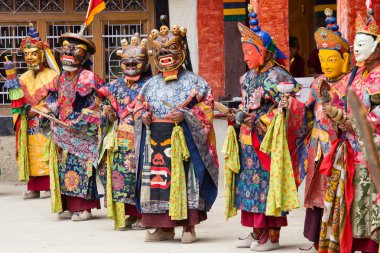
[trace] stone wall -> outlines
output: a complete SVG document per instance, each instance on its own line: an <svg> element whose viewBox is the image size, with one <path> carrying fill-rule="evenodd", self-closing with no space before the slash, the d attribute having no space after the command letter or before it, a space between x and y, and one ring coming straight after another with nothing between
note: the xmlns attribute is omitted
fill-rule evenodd
<svg viewBox="0 0 380 253"><path fill-rule="evenodd" d="M1 169L0 181L17 182L18 180L18 175L17 164L15 158L15 137L13 136L0 136L0 171Z"/></svg>
<svg viewBox="0 0 380 253"><path fill-rule="evenodd" d="M187 29L187 37L190 53L194 73L198 73L199 68L198 67L199 63L198 56L198 34L196 22L197 16L197 5L194 1L182 0L169 0L169 8L170 26L174 25L185 26Z"/></svg>

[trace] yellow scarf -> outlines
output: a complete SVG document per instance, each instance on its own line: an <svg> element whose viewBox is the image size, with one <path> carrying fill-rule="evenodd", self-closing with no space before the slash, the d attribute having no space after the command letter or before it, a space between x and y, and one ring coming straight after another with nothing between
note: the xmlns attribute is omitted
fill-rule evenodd
<svg viewBox="0 0 380 253"><path fill-rule="evenodd" d="M182 128L176 124L173 130L171 137L171 184L170 188L169 209L169 215L171 218L171 220L182 220L187 219L187 192L185 172L183 164L183 161L187 161L190 156L189 151L186 145L184 133Z"/></svg>
<svg viewBox="0 0 380 253"><path fill-rule="evenodd" d="M234 207L235 179L236 174L238 174L240 170L239 152L239 148L236 133L234 128L231 124L228 128L227 136L222 147L222 151L225 155L224 180L224 218L226 222L230 217L236 216L237 212L237 208Z"/></svg>
<svg viewBox="0 0 380 253"><path fill-rule="evenodd" d="M270 175L270 179L266 210L266 215L279 217L283 212L290 211L300 207L292 166L291 159L286 136L286 130L284 117L284 113L281 112L276 115L269 128L260 146L260 150L268 154L271 154Z"/></svg>
<svg viewBox="0 0 380 253"><path fill-rule="evenodd" d="M103 147L107 152L106 160L107 166L107 173L106 194L107 216L108 217L114 220L115 229L123 228L126 226L125 217L125 204L120 202L114 202L112 194L112 174L114 154L118 149L117 137L117 133L114 127L112 127L110 132L106 135L103 141Z"/></svg>
<svg viewBox="0 0 380 253"><path fill-rule="evenodd" d="M25 113L20 115L21 119L20 128L18 134L18 151L17 160L19 177L19 181L24 182L28 182L29 180L29 165L28 154L27 133L27 121Z"/></svg>
<svg viewBox="0 0 380 253"><path fill-rule="evenodd" d="M46 143L44 149L42 157L42 161L44 161L48 163L50 179L51 204L51 209L53 213L58 213L63 211L62 204L60 188L60 184L58 172L58 162L56 146L53 140L53 137L51 136Z"/></svg>

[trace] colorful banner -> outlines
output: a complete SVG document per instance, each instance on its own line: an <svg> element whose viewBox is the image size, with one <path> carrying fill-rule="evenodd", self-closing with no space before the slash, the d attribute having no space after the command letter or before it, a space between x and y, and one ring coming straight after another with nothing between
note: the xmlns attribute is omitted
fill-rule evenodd
<svg viewBox="0 0 380 253"><path fill-rule="evenodd" d="M223 7L224 21L245 21L247 13L247 8L246 10L247 5L245 0L223 0Z"/></svg>
<svg viewBox="0 0 380 253"><path fill-rule="evenodd" d="M96 14L100 12L106 8L106 5L104 1L100 0L90 0L86 18L85 22L86 26L89 26L93 20Z"/></svg>

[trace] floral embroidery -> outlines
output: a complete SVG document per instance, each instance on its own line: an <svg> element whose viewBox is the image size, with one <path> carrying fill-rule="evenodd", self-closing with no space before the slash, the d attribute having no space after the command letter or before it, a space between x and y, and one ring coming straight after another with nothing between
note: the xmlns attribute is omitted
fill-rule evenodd
<svg viewBox="0 0 380 253"><path fill-rule="evenodd" d="M123 189L124 185L124 180L122 174L120 172L113 170L112 173L112 189L116 191Z"/></svg>
<svg viewBox="0 0 380 253"><path fill-rule="evenodd" d="M65 185L67 189L67 190L71 191L75 190L78 186L79 182L79 178L78 173L77 173L74 171L70 171L65 174L65 180L64 178Z"/></svg>

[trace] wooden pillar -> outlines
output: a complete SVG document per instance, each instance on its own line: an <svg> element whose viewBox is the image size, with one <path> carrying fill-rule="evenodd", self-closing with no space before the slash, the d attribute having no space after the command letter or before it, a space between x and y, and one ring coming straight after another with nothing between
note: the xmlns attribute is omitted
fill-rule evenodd
<svg viewBox="0 0 380 253"><path fill-rule="evenodd" d="M98 75L103 78L104 78L106 74L105 72L105 68L104 64L101 63L106 61L103 59L104 55L103 45L102 30L103 26L99 16L95 16L95 17L91 25L92 27L93 41L95 45L96 49L96 53L95 54L93 60L94 65L92 70Z"/></svg>
<svg viewBox="0 0 380 253"><path fill-rule="evenodd" d="M224 6L224 34L225 66L225 97L227 101L234 97L241 96L241 91L240 78L247 70L246 64L244 60L241 41L241 35L239 31L237 26L238 22L246 25L247 19L247 4L245 0L223 0Z"/></svg>
<svg viewBox="0 0 380 253"><path fill-rule="evenodd" d="M219 0L197 0L197 19L199 66L199 75L203 77L209 84L212 87L216 101L224 93L224 35L223 12L223 2Z"/></svg>
<svg viewBox="0 0 380 253"><path fill-rule="evenodd" d="M289 57L289 21L288 0L249 0L254 7L257 13L261 29L269 33L274 41L276 45L283 53ZM287 61L287 67L289 67L289 61Z"/></svg>

